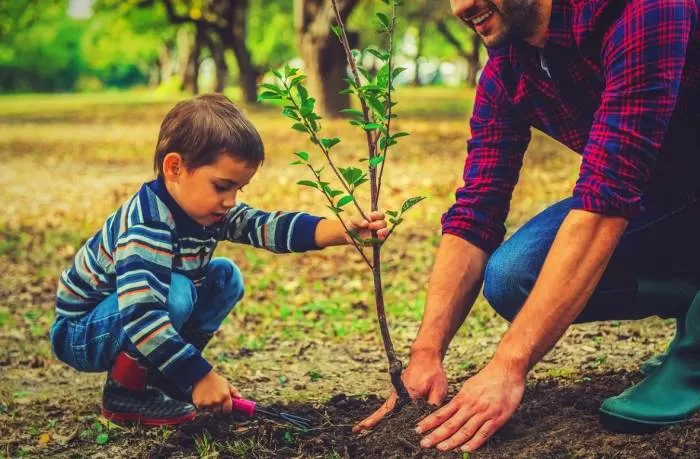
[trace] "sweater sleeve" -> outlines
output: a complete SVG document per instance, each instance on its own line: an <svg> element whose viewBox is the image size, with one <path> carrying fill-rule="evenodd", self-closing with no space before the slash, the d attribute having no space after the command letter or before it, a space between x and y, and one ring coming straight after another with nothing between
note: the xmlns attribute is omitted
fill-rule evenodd
<svg viewBox="0 0 700 459"><path fill-rule="evenodd" d="M315 242L315 229L322 218L299 212L268 212L252 208L244 203L240 203L228 212L225 218L223 229L223 238L232 242L247 244L277 253L302 252L319 249Z"/></svg>
<svg viewBox="0 0 700 459"><path fill-rule="evenodd" d="M157 368L180 388L186 390L210 371L211 366L194 346L185 342L173 327L166 305L170 286L173 257L173 237L170 229L165 225L151 223L130 226L117 240L115 254L116 282L119 308L123 327L130 340L153 367Z"/></svg>

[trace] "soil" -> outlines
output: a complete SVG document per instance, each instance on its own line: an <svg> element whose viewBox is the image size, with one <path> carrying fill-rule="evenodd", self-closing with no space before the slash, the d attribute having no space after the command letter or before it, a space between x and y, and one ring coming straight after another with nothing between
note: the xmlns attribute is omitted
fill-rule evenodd
<svg viewBox="0 0 700 459"><path fill-rule="evenodd" d="M247 445L216 452L216 457L322 457L413 458L448 457L467 457L461 453L439 453L435 450L426 450L418 447L419 437L413 431L416 421L428 414L430 408L424 404L407 406L403 411L384 420L374 431L359 435L351 433L352 425L378 407L382 401L379 397L355 398L339 394L323 405L297 404L270 406L276 409L283 409L309 418L314 426L306 432L270 420L234 418L217 415L204 415L174 431L165 442L144 448L134 444L131 457L202 457L202 437L207 437L209 444ZM640 436L617 434L604 431L598 422L598 406L604 398L619 392L640 376L621 372L603 375L573 384L563 384L555 379L537 381L528 387L523 403L514 416L487 444L470 457L487 458L522 457L527 458L590 457L604 458L700 457L700 441L697 435L700 421L697 417L681 425ZM66 448L45 452L54 457L69 457Z"/></svg>

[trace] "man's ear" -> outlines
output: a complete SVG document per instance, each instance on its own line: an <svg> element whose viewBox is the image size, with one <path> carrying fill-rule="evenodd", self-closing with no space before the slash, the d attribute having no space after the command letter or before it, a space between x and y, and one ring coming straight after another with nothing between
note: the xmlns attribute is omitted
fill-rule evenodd
<svg viewBox="0 0 700 459"><path fill-rule="evenodd" d="M176 152L170 152L164 157L163 162L163 171L164 177L170 181L177 181L184 170L184 162L180 154Z"/></svg>

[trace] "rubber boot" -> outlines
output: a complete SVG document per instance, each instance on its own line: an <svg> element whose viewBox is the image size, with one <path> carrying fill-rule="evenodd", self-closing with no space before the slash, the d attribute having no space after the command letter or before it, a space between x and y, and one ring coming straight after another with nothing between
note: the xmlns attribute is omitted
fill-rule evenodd
<svg viewBox="0 0 700 459"><path fill-rule="evenodd" d="M684 319L676 319L676 332L673 338L669 344L666 351L663 353L652 356L641 365L639 370L642 375L647 376L660 367L668 354L673 348L683 333L684 329Z"/></svg>
<svg viewBox="0 0 700 459"><path fill-rule="evenodd" d="M662 365L646 379L617 396L605 400L600 408L601 422L605 427L616 432L635 433L644 433L653 431L661 427L678 423L687 419L700 409L700 292L698 292L691 304L685 319L685 327L683 333L669 352Z"/></svg>
<svg viewBox="0 0 700 459"><path fill-rule="evenodd" d="M158 388L171 398L191 404L192 402L192 390L183 391L176 386L161 373L157 371L149 372L148 380L148 384ZM186 324L179 333L185 341L195 346L201 354L213 336L213 333L204 332L198 329L190 327Z"/></svg>
<svg viewBox="0 0 700 459"><path fill-rule="evenodd" d="M684 317L688 307L699 290L699 286L684 280L673 279L669 280L640 280L638 285L637 306L644 316L656 314L661 310L665 311L664 317ZM648 376L661 365L666 355L683 334L684 324L682 319L676 321L676 334L664 353L653 356L641 365L640 371L643 375Z"/></svg>
<svg viewBox="0 0 700 459"><path fill-rule="evenodd" d="M175 425L191 420L196 416L196 410L194 406L188 403L168 397L165 393L157 388L147 384L149 371L146 366L141 364L137 358L123 350L117 357L109 373L103 390L102 415L107 419L118 422L135 422L150 426Z"/></svg>

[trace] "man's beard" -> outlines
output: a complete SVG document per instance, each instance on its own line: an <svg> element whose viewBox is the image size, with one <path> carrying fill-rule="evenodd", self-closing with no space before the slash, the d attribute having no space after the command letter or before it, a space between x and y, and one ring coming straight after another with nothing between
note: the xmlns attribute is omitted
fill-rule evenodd
<svg viewBox="0 0 700 459"><path fill-rule="evenodd" d="M538 0L503 0L502 10L499 10L492 2L488 2L495 13L501 17L502 21L502 29L488 38L482 37L485 46L489 48L495 48L503 46L513 40L522 40L531 37L535 32L540 21L539 12L539 4Z"/></svg>

